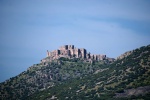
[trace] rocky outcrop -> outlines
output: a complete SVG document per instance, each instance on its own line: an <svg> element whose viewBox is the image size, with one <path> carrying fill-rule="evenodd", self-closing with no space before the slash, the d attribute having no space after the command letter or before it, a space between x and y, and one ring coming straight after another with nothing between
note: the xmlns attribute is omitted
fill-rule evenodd
<svg viewBox="0 0 150 100"><path fill-rule="evenodd" d="M130 51L126 52L120 56L116 58L118 59L122 59L130 55L130 53L131 55L133 51Z"/></svg>
<svg viewBox="0 0 150 100"><path fill-rule="evenodd" d="M107 56L105 55L98 55L87 53L87 50L83 48L75 48L74 45L66 45L62 46L58 49L50 52L50 51L47 50L47 58L42 59L41 61L44 62L48 62L53 60L58 59L62 57L69 58L69 59L74 58L79 58L83 59L88 62L97 61L103 60L107 60L111 62L112 62L116 59L112 58L105 57Z"/></svg>
<svg viewBox="0 0 150 100"><path fill-rule="evenodd" d="M135 89L130 89L126 90L122 93L116 93L116 96L114 97L118 97L116 98L121 97L129 97L135 95L133 96L143 95L150 92L150 86L147 86L143 87L139 87Z"/></svg>

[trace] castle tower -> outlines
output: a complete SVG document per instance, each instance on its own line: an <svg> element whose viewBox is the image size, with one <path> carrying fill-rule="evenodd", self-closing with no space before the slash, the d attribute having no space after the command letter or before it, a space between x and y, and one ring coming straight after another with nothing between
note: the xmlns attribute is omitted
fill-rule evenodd
<svg viewBox="0 0 150 100"><path fill-rule="evenodd" d="M67 50L68 50L68 45L64 45L64 49Z"/></svg>
<svg viewBox="0 0 150 100"><path fill-rule="evenodd" d="M58 49L63 50L68 50L68 45L63 45L65 46L62 46Z"/></svg>
<svg viewBox="0 0 150 100"><path fill-rule="evenodd" d="M73 53L77 56L75 57L79 57L79 54L80 52L78 48L75 48L75 52Z"/></svg>
<svg viewBox="0 0 150 100"><path fill-rule="evenodd" d="M87 53L86 56L87 59L90 59L91 58L90 53Z"/></svg>
<svg viewBox="0 0 150 100"><path fill-rule="evenodd" d="M48 49L47 51L47 57L50 56Z"/></svg>
<svg viewBox="0 0 150 100"><path fill-rule="evenodd" d="M94 55L94 60L97 60L98 57L96 56L98 55Z"/></svg>
<svg viewBox="0 0 150 100"><path fill-rule="evenodd" d="M94 55L92 54L90 54L92 61L94 59Z"/></svg>
<svg viewBox="0 0 150 100"><path fill-rule="evenodd" d="M74 56L75 52L74 48L73 50L72 48L70 51L71 56Z"/></svg>
<svg viewBox="0 0 150 100"><path fill-rule="evenodd" d="M56 50L56 55L59 55L60 54L60 50Z"/></svg>
<svg viewBox="0 0 150 100"><path fill-rule="evenodd" d="M74 49L74 45L68 45L68 49L70 50Z"/></svg>
<svg viewBox="0 0 150 100"><path fill-rule="evenodd" d="M79 50L81 50L81 52L82 58L86 58L86 49L83 48Z"/></svg>

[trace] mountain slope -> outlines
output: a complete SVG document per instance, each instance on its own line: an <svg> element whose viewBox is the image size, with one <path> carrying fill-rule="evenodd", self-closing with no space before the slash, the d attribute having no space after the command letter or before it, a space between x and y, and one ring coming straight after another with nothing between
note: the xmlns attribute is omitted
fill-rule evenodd
<svg viewBox="0 0 150 100"><path fill-rule="evenodd" d="M44 90L49 88L55 86L55 84L61 83L65 81L70 79L92 74L99 69L104 68L102 67L106 64L105 63L104 61L95 62L95 64L94 66L90 63L85 62L80 59L81 58L75 59L77 58L71 59L65 58L61 58L57 60L53 60L52 62L48 62L46 65L42 63L38 64L34 64L34 65L28 68L28 70L23 72L17 76L10 79L2 83L0 83L1 94L1 98L10 99L14 99L18 98L22 99L36 92Z"/></svg>
<svg viewBox="0 0 150 100"><path fill-rule="evenodd" d="M56 98L62 100L66 99L71 100L69 99L74 100L78 99L80 100L89 99L93 100L98 99L105 99L103 100L110 99L133 99L137 98L146 100L150 99L150 49L150 45L143 47L131 51L132 53L117 60L112 64L108 65L104 65L106 66L104 67L108 69L96 74L94 74L78 78L67 81L65 83L56 85L56 86L46 90L33 95L34 96L28 97L31 99L37 99L37 98L42 100L47 99L45 100ZM133 92L133 90L136 91L141 91L139 92ZM127 53L123 54L126 55ZM144 90L141 89L145 88L144 89Z"/></svg>
<svg viewBox="0 0 150 100"><path fill-rule="evenodd" d="M86 62L79 58L70 59L62 57L46 64L41 63L31 66L28 70L23 72L17 76L10 79L0 84L0 94L1 98L5 100L9 99L13 100L20 99L38 99L42 100L55 99L63 100L66 99L70 100L70 99L74 100L93 99L91 100L100 99L111 99L128 98L126 97L133 98L145 98L143 99L149 98L150 74L150 45L133 50L128 52L131 53L126 53L120 56L115 62L111 63L106 63L109 62L104 60L100 61L96 61L92 63ZM133 87L139 90L142 88L147 88L143 91L148 94L141 92L137 94L132 93L132 95L128 94L133 91ZM137 96L131 96L135 94Z"/></svg>

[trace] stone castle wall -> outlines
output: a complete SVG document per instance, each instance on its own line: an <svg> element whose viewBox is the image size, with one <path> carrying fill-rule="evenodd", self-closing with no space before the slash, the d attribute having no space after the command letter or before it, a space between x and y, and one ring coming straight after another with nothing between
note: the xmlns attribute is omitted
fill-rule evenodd
<svg viewBox="0 0 150 100"><path fill-rule="evenodd" d="M51 52L50 53L47 49L47 57L50 57L52 59L57 59L61 57L73 58L73 57L86 59L87 60L97 60L97 61L106 59L106 55L95 55L88 53L87 54L87 50L83 48L79 49L80 48L75 48L74 45L66 45L62 46L58 49Z"/></svg>

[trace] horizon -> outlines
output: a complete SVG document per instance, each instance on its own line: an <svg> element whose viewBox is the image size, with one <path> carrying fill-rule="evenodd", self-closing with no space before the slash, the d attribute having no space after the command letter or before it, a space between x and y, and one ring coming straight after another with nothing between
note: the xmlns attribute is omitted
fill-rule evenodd
<svg viewBox="0 0 150 100"><path fill-rule="evenodd" d="M56 49L63 45L67 44L71 44L79 48L84 48L92 54L104 54L108 57L115 58L128 51L138 48L142 46L146 46L150 44L150 1L142 0L131 0L133 1L128 0L124 1L120 0L114 0L116 1L108 0L104 1L100 0L85 0L79 1L71 0L73 1L68 0L62 1L64 0L50 0L52 1L46 0L42 1L38 0L21 0L23 1L15 0L11 1L7 0L1 0L0 3L0 49L0 82L15 76L22 72L28 70L26 69L34 64L40 63L40 60L46 57L46 52L47 50L51 51Z"/></svg>

